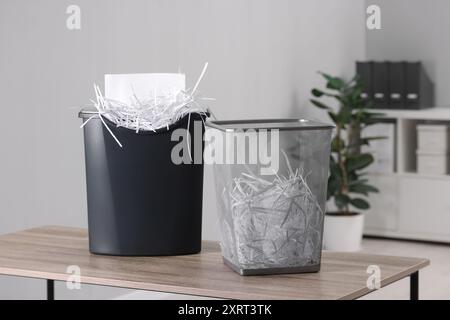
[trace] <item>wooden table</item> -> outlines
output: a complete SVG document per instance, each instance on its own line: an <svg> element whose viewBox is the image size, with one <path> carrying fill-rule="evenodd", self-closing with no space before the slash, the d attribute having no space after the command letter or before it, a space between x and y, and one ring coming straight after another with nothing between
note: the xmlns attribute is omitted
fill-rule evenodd
<svg viewBox="0 0 450 320"><path fill-rule="evenodd" d="M68 266L75 265L80 267L82 283L145 290L231 299L356 299L371 292L366 283L369 276L366 269L372 265L380 266L381 274L381 287L407 277L411 278L411 299L418 299L418 270L430 264L428 259L386 256L356 253L323 252L321 271L317 273L268 276L239 276L223 264L218 244L214 242L204 242L202 253L194 255L157 257L125 257L94 255L89 253L87 231L82 229L54 226L45 226L0 236L0 274L6 275L47 279L47 299L54 299L54 281L67 281L70 274L66 273Z"/></svg>

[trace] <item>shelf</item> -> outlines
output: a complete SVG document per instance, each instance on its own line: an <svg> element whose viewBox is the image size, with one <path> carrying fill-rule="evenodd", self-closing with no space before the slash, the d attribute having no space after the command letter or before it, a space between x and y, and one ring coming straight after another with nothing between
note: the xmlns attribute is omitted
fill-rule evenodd
<svg viewBox="0 0 450 320"><path fill-rule="evenodd" d="M450 126L450 107L439 107L420 110L388 110L372 109L385 115L379 118L395 123L395 151L396 173L370 173L370 182L379 189L381 193L370 195L371 206L367 215L365 229L366 234L398 238L417 239L435 241L450 241L450 231L448 227L450 223L450 198L447 193L450 188L450 174L442 175L417 173L418 168L416 152L418 146L417 125L428 122L444 123Z"/></svg>
<svg viewBox="0 0 450 320"><path fill-rule="evenodd" d="M391 173L369 173L369 176L378 178L389 177L393 177L393 176L401 178L403 177L408 178L420 178L434 180L432 179L439 180L450 180L450 174L442 175L424 174L413 172L393 172Z"/></svg>
<svg viewBox="0 0 450 320"><path fill-rule="evenodd" d="M425 120L450 121L450 107L436 107L432 108L417 110L400 110L378 109L370 109L375 112L384 113L383 118L392 119L404 119Z"/></svg>
<svg viewBox="0 0 450 320"><path fill-rule="evenodd" d="M450 243L450 235L446 234L433 234L427 233L413 232L394 230L387 230L384 228L366 228L364 231L364 237L376 237L396 239L407 240L420 241L437 243L448 244Z"/></svg>
<svg viewBox="0 0 450 320"><path fill-rule="evenodd" d="M450 180L450 176L449 174L443 175L424 174L412 172L408 172L406 173L398 173L399 178L400 177L413 178L420 178L432 180Z"/></svg>

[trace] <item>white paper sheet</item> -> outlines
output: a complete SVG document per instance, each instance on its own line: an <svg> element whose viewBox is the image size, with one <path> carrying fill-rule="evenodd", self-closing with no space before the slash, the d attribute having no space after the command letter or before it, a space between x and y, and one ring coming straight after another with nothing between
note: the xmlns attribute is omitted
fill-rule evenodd
<svg viewBox="0 0 450 320"><path fill-rule="evenodd" d="M152 98L156 96L171 94L175 94L182 90L185 90L185 74L175 73L143 73L139 74L105 74L105 97L111 99L125 103L130 104L133 102L133 94L140 100L144 101Z"/></svg>

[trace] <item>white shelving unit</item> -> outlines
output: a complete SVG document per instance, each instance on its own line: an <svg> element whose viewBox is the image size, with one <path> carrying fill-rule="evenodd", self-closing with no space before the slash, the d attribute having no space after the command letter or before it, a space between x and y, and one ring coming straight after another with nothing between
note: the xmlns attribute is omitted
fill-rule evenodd
<svg viewBox="0 0 450 320"><path fill-rule="evenodd" d="M396 162L396 172L383 174L372 174L370 178L372 183L380 189L380 193L370 195L371 209L365 214L365 235L420 240L446 242L450 243L450 175L424 175L417 173L416 153L417 141L416 126L421 123L428 122L445 123L450 125L450 108L432 108L420 110L375 110L384 114L384 118L395 121L396 127L396 146L395 150Z"/></svg>

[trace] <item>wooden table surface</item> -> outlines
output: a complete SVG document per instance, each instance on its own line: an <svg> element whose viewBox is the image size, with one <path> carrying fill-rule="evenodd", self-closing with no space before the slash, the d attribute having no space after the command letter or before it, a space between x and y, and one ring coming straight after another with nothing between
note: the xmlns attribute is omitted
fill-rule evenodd
<svg viewBox="0 0 450 320"><path fill-rule="evenodd" d="M268 276L240 276L223 264L218 244L214 242L204 242L202 252L194 255L163 257L120 257L89 254L87 232L83 229L54 226L46 226L0 236L0 274L65 281L69 276L66 272L68 265L78 265L81 269L81 282L91 284L204 296L237 299L355 299L370 292L366 285L369 274L366 273L368 265L378 265L381 270L381 285L384 286L408 276L429 264L428 259L374 255L354 253L323 252L321 271L317 273Z"/></svg>

